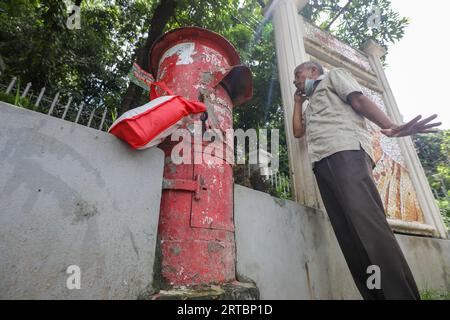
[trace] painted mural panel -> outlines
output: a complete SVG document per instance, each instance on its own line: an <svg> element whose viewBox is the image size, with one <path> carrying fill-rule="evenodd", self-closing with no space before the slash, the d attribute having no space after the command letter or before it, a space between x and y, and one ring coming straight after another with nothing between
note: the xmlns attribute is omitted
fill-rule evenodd
<svg viewBox="0 0 450 320"><path fill-rule="evenodd" d="M372 134L373 139L372 142L376 164L373 174L376 183L386 209L386 213L389 218L424 223L424 216L418 201L416 192L413 186L408 169L407 169L396 138L390 138L383 135L378 127L370 121L366 120L369 130ZM378 93L363 87L364 94L371 98L384 112L386 112L382 96Z"/></svg>

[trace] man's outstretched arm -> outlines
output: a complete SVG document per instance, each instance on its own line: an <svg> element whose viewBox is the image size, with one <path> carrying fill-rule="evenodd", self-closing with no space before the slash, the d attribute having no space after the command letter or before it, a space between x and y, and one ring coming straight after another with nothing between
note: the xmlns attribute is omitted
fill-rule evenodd
<svg viewBox="0 0 450 320"><path fill-rule="evenodd" d="M382 129L381 132L387 136L392 137L401 137L411 135L418 133L426 133L437 132L437 129L430 129L441 125L441 122L433 123L428 123L433 120L438 116L435 114L421 121L418 120L422 119L420 115L407 123L399 125L393 122L386 116L384 112L379 109L370 99L359 92L353 92L348 95L348 100L353 109L377 125Z"/></svg>

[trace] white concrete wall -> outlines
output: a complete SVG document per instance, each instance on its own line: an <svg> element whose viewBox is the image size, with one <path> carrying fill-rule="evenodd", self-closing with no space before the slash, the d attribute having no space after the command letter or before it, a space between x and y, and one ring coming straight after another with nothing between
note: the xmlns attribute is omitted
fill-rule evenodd
<svg viewBox="0 0 450 320"><path fill-rule="evenodd" d="M362 299L354 284L328 218L323 211L302 206L294 202L277 199L267 194L235 184L234 196L237 257L237 272L240 278L255 281L260 291L261 299ZM444 292L450 291L450 241L438 239L401 235L396 235L414 275L419 288Z"/></svg>
<svg viewBox="0 0 450 320"><path fill-rule="evenodd" d="M397 235L397 239L409 263L418 286L423 290L428 290L442 292L450 292L450 240L446 240L405 235Z"/></svg>
<svg viewBox="0 0 450 320"><path fill-rule="evenodd" d="M161 192L163 161L163 152L156 148L143 151L134 151L112 135L96 130L0 102L0 299L134 299L144 290L151 287ZM81 290L70 290L66 289L66 268L71 265L78 265L81 269Z"/></svg>
<svg viewBox="0 0 450 320"><path fill-rule="evenodd" d="M163 165L163 152L155 147L145 151L133 151L125 144L109 134L41 114L0 103L0 299L134 299L142 292L152 287L152 281ZM360 299L359 295L353 282L325 212L271 197L267 194L236 185L234 191L237 256L237 271L239 278L254 280L260 289L262 299ZM396 235L420 288L429 290L450 291L450 241L402 235ZM66 286L68 265L78 265L81 269L81 290L68 290Z"/></svg>

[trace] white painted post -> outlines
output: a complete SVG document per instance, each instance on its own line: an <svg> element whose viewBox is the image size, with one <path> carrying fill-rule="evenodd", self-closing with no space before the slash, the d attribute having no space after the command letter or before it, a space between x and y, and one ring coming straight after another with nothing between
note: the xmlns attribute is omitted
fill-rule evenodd
<svg viewBox="0 0 450 320"><path fill-rule="evenodd" d="M78 123L80 117L84 106L84 102L81 102L79 106L79 108L76 119L75 118L75 123Z"/></svg>
<svg viewBox="0 0 450 320"><path fill-rule="evenodd" d="M64 112L61 118L61 119L65 119L66 116L69 108L72 101L72 97L70 96L68 101L64 109Z"/></svg>
<svg viewBox="0 0 450 320"><path fill-rule="evenodd" d="M106 117L107 112L107 108L105 106L105 109L103 113L100 125L98 129L101 130L102 130L103 125Z"/></svg>
<svg viewBox="0 0 450 320"><path fill-rule="evenodd" d="M21 97L22 98L26 97L27 94L32 84L30 83L32 82L28 82L25 89L22 94Z"/></svg>
<svg viewBox="0 0 450 320"><path fill-rule="evenodd" d="M17 79L17 77L13 77L11 81L6 90L6 93L9 94L13 87Z"/></svg>
<svg viewBox="0 0 450 320"><path fill-rule="evenodd" d="M275 175L275 189L278 189L278 171Z"/></svg>
<svg viewBox="0 0 450 320"><path fill-rule="evenodd" d="M35 106L38 107L43 96L46 89L47 88L43 87L40 92L38 97L35 103Z"/></svg>
<svg viewBox="0 0 450 320"><path fill-rule="evenodd" d="M81 113L83 110L84 104L83 100L80 104L77 115L77 118L75 119L75 123L78 123L79 118L80 120Z"/></svg>
<svg viewBox="0 0 450 320"><path fill-rule="evenodd" d="M95 109L91 111L91 112L87 126L88 127L90 127L92 120L96 110Z"/></svg>
<svg viewBox="0 0 450 320"><path fill-rule="evenodd" d="M303 19L298 13L308 2L308 0L279 0L277 5L274 10L273 18L279 75L284 111L284 116L289 159L293 192L295 200L301 204L311 207L320 208L319 195L315 185L315 179L307 150L306 138L296 139L293 134L292 122L294 103L293 97L296 89L293 84L295 67L301 63L307 61L308 57L305 51L303 39L304 35L304 30Z"/></svg>
<svg viewBox="0 0 450 320"><path fill-rule="evenodd" d="M60 93L58 92L55 96L53 100L50 108L48 112L48 115L51 115L53 112L55 106L58 101Z"/></svg>
<svg viewBox="0 0 450 320"><path fill-rule="evenodd" d="M411 137L405 137L401 138L396 138L403 156L412 181L417 194L418 200L424 214L425 222L435 228L435 235L442 238L448 238L448 236L440 211L434 198L423 169L414 147ZM386 76L380 58L387 53L379 44L372 40L369 40L363 45L362 50L367 53L372 67L378 78L380 84L383 89L383 95L388 115L397 123L404 123Z"/></svg>

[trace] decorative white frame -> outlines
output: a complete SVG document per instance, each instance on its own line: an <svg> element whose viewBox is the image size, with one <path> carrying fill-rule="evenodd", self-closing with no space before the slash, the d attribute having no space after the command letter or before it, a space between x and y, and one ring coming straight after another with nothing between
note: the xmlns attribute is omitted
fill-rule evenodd
<svg viewBox="0 0 450 320"><path fill-rule="evenodd" d="M311 52L319 52L314 50L314 44L305 37L305 23L303 19L298 13L308 2L308 0L279 0L273 12L273 20L281 91L284 108L284 112L288 151L291 170L291 178L294 196L296 201L303 205L320 209L324 208L311 167L305 138L297 139L293 136L292 119L294 102L293 98L295 89L292 83L294 77L293 71L296 66L310 58L305 49L305 44ZM449 238L441 215L410 137L404 138L398 138L398 142L417 195L419 203L424 214L425 224L388 219L388 221L393 229L399 232L432 236L442 238ZM368 40L362 48L363 52L357 51L366 56L370 63L372 70L363 73L349 61L342 60L339 64L348 68L356 73L359 79L369 86L375 85L382 92L388 114L395 122L402 123L402 119L382 66L380 59L385 53L384 49L372 40ZM337 58L328 56L328 60Z"/></svg>

